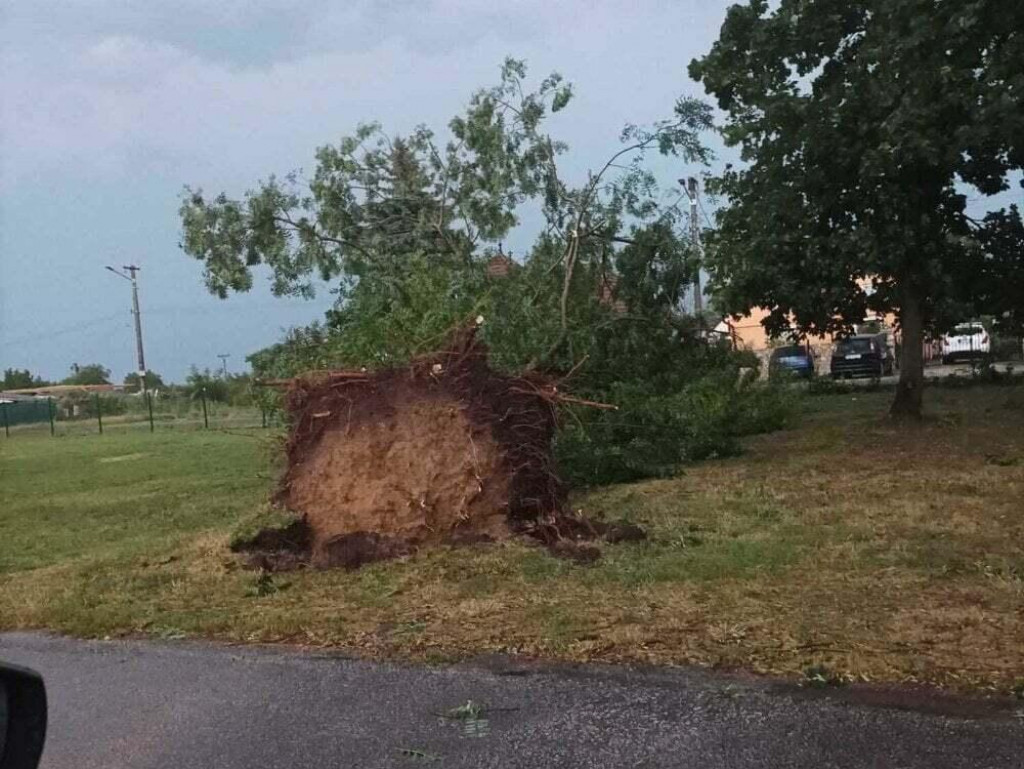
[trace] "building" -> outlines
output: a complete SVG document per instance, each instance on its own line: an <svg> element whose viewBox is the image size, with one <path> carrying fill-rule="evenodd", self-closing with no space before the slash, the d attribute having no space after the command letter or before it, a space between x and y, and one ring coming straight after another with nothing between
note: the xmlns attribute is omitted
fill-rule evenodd
<svg viewBox="0 0 1024 769"><path fill-rule="evenodd" d="M772 349L781 345L792 343L790 339L782 338L773 339L769 336L762 323L769 311L764 308L754 308L750 313L738 319L726 318L715 329L729 336L737 349L749 350L758 354L766 363ZM803 340L816 356L816 369L819 374L828 374L832 350L836 342L835 335L827 334L819 337L813 337ZM890 346L895 350L900 342L897 319L893 313L869 315L857 327L870 323L878 325L880 329L888 334ZM937 340L929 340L924 343L924 360L928 362L940 356ZM874 290L870 277L859 281L861 288L869 294Z"/></svg>

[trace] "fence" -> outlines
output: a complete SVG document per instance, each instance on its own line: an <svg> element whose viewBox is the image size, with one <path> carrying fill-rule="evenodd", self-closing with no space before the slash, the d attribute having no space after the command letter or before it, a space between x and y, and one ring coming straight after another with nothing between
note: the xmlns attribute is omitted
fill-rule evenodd
<svg viewBox="0 0 1024 769"><path fill-rule="evenodd" d="M70 397L9 401L0 402L0 422L6 437L15 438L20 435L40 434L48 431L51 436L68 435L102 434L106 432L133 430L142 431L212 429L264 429L280 427L283 423L280 410L256 405L233 405L213 400L200 393L193 397L179 394L167 395L157 393L112 395L95 393L79 393Z"/></svg>

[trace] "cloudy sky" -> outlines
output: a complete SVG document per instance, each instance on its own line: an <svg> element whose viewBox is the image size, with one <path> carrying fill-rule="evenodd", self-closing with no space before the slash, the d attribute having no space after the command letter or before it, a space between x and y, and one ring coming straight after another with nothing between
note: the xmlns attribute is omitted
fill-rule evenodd
<svg viewBox="0 0 1024 769"><path fill-rule="evenodd" d="M552 130L573 146L568 166L578 171L599 164L614 150L622 124L665 118L679 95L703 95L686 74L687 63L712 45L731 0L409 0L169 0L2 0L0 9L0 368L19 367L59 380L73 363L101 362L119 379L134 367L129 285L103 269L104 265L139 264L148 367L180 382L191 365L217 367L219 353L227 353L232 370L242 370L246 355L280 338L283 329L319 318L332 301L325 290L314 301L272 298L264 275L251 293L220 301L204 292L200 264L179 251L178 199L185 184L238 195L262 178L312 166L314 149L352 131L356 123L380 119L390 131L404 132L423 122L440 131L475 88L494 83L504 56L524 57L537 77L557 69L576 85L577 99L552 121ZM671 179L694 170L670 168Z"/></svg>
<svg viewBox="0 0 1024 769"><path fill-rule="evenodd" d="M0 367L28 368L53 380L65 376L71 363L102 362L119 378L134 368L129 285L103 269L104 265L139 264L147 365L173 380L181 380L191 365L217 367L217 353L229 353L231 369L242 369L245 355L280 338L282 329L319 318L332 299L325 291L314 301L274 299L265 276L249 294L218 300L204 292L200 264L179 251L178 202L184 184L237 194L269 174L311 167L315 147L337 140L361 121L378 119L390 130L405 131L422 122L441 129L475 88L493 83L505 54L525 58L536 76L557 69L576 84L578 98L553 127L572 144L574 161L582 168L607 155L625 121L644 122L668 115L676 96L700 92L685 74L687 62L710 46L724 17L727 0L513 0L499 4L481 0L364 0L286 2L282 0L5 0L0 9L0 347Z"/></svg>

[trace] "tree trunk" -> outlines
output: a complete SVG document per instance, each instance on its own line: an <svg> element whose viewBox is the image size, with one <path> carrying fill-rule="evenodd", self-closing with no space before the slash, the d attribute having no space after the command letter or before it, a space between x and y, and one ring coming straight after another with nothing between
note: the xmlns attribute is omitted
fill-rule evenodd
<svg viewBox="0 0 1024 769"><path fill-rule="evenodd" d="M922 414L922 401L924 380L923 363L923 350L924 334L921 301L920 297L914 289L904 288L900 293L901 304L899 314L901 334L900 372L895 397L890 409L890 415L895 418L920 420Z"/></svg>

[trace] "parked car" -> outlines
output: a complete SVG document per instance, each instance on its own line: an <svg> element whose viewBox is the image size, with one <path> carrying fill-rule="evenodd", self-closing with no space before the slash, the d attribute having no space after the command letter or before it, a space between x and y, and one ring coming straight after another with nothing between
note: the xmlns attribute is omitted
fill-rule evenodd
<svg viewBox="0 0 1024 769"><path fill-rule="evenodd" d="M830 369L832 378L869 377L879 377L893 374L895 369L895 356L888 343L886 333L867 335L857 335L839 341L834 348L831 356Z"/></svg>
<svg viewBox="0 0 1024 769"><path fill-rule="evenodd" d="M958 360L974 360L986 358L991 354L991 340L989 335L982 324L973 322L958 325L950 333L943 336L942 343L942 361L946 364L952 363Z"/></svg>
<svg viewBox="0 0 1024 769"><path fill-rule="evenodd" d="M813 356L807 347L799 345L790 345L774 349L769 356L769 376L773 378L781 375L786 376L792 376L809 379L813 377L815 370L815 364Z"/></svg>

